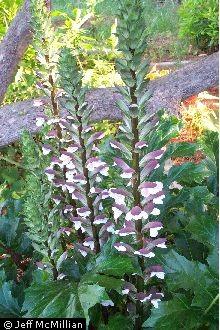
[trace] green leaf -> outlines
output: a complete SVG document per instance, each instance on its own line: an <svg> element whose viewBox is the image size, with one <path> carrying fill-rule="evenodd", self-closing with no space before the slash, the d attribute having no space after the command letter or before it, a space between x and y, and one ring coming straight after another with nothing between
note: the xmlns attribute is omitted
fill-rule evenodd
<svg viewBox="0 0 220 330"><path fill-rule="evenodd" d="M219 154L218 156L219 150L219 135L217 132L207 131L198 139L198 141L205 155L211 159L216 165L218 168L218 160Z"/></svg>
<svg viewBox="0 0 220 330"><path fill-rule="evenodd" d="M21 315L21 309L19 306L17 299L13 297L12 292L12 288L13 282L11 281L9 282L3 282L0 288L0 312L1 318L5 317L20 317Z"/></svg>
<svg viewBox="0 0 220 330"><path fill-rule="evenodd" d="M19 219L17 218L10 218L3 216L1 217L0 218L0 240L4 242L8 247L12 245L11 244L13 240L16 236L16 232L19 224Z"/></svg>
<svg viewBox="0 0 220 330"><path fill-rule="evenodd" d="M174 196L171 196L168 200L167 198L165 208L169 208L176 207L180 205L184 205L184 207L190 210L190 214L198 214L198 210L201 210L201 205L203 208L203 204L212 204L213 196L209 191L206 186L196 186L194 187L185 187L180 191L178 195Z"/></svg>
<svg viewBox="0 0 220 330"><path fill-rule="evenodd" d="M90 272L88 272L83 276L81 280L81 284L97 284L109 290L113 289L121 293L121 289L123 282L123 280L121 279L116 279L116 278L105 275L98 274Z"/></svg>
<svg viewBox="0 0 220 330"><path fill-rule="evenodd" d="M120 277L124 275L125 274L130 274L134 272L134 271L137 272L137 268L136 270L133 263L132 263L132 259L127 256L117 254L115 255L111 255L107 258L103 260L99 263L99 259L97 259L97 263L95 269L96 272L102 273L108 275L116 276Z"/></svg>
<svg viewBox="0 0 220 330"><path fill-rule="evenodd" d="M193 238L198 241L209 246L214 246L218 245L218 228L217 221L209 216L205 214L197 214L199 215L193 217L185 228L189 233L191 233Z"/></svg>
<svg viewBox="0 0 220 330"><path fill-rule="evenodd" d="M134 325L132 321L131 317L122 315L122 314L117 313L109 318L108 323L107 325L100 325L99 330L111 330L115 329L126 330L132 330L134 329Z"/></svg>
<svg viewBox="0 0 220 330"><path fill-rule="evenodd" d="M196 143L180 142L179 143L175 143L171 144L168 145L166 150L163 156L165 159L173 157L180 157L193 156L196 151L198 150L198 146Z"/></svg>
<svg viewBox="0 0 220 330"><path fill-rule="evenodd" d="M211 270L216 274L217 277L218 275L218 271L219 267L218 260L219 256L218 251L218 245L216 245L212 250L208 257L207 256L207 261Z"/></svg>
<svg viewBox="0 0 220 330"><path fill-rule="evenodd" d="M154 130L149 134L148 139L148 143L149 151L151 151L159 149L164 146L169 142L171 138L178 136L181 124L177 118L173 116L171 116L165 113L164 110L162 110L157 114L160 119L159 125L156 128L156 130Z"/></svg>
<svg viewBox="0 0 220 330"><path fill-rule="evenodd" d="M88 313L89 309L98 303L102 303L101 302L106 300L110 300L110 299L105 290L105 288L100 286L96 284L92 285L80 285L78 289L78 293L80 302L84 312L86 318L88 319Z"/></svg>
<svg viewBox="0 0 220 330"><path fill-rule="evenodd" d="M1 169L1 176L7 183L11 185L12 184L16 182L18 179L19 181L19 172L17 168L16 167L12 168L14 167L8 167L10 168L5 168Z"/></svg>
<svg viewBox="0 0 220 330"><path fill-rule="evenodd" d="M129 108L126 103L125 103L120 99L119 98L116 102L116 104L119 108L125 115L128 114L129 114Z"/></svg>
<svg viewBox="0 0 220 330"><path fill-rule="evenodd" d="M125 274L130 274L134 272L138 273L139 271L140 273L140 268L138 263L136 263L136 258L133 260L129 257L125 255L120 255L113 246L116 241L117 237L113 235L103 247L101 252L95 259L94 258L92 263L88 265L87 270L90 271L103 274L117 277L121 277Z"/></svg>
<svg viewBox="0 0 220 330"><path fill-rule="evenodd" d="M184 232L180 225L179 232L175 235L174 244L175 242L175 247L177 252L185 257L190 260L195 260L199 261L204 262L204 257L207 255L208 251L208 247L199 242L191 238L191 234Z"/></svg>
<svg viewBox="0 0 220 330"><path fill-rule="evenodd" d="M202 263L191 261L180 255L173 250L170 251L170 252L158 258L159 263L164 265L165 271L167 275L167 284L169 289L173 292L182 288L188 291L194 292L194 298L193 302L194 306L200 307L204 310L208 307L216 295L216 293L218 290L218 278L214 277L212 273L208 267Z"/></svg>
<svg viewBox="0 0 220 330"><path fill-rule="evenodd" d="M142 96L138 102L138 105L139 109L143 108L148 100L149 100L152 95L153 94L149 91L148 91L146 92L145 92L143 96Z"/></svg>
<svg viewBox="0 0 220 330"><path fill-rule="evenodd" d="M152 327L156 330L166 329L173 330L187 330L198 329L200 325L201 316L199 311L195 308L191 308L191 303L190 299L185 296L181 294L176 294L174 299L166 302L160 302L158 308L152 309L152 313L149 319L145 321L142 327Z"/></svg>
<svg viewBox="0 0 220 330"><path fill-rule="evenodd" d="M78 263L74 262L76 261L72 259L67 259L62 262L60 272L61 272L70 277L75 281L79 281L80 279L81 274L80 273L80 268L78 264Z"/></svg>
<svg viewBox="0 0 220 330"><path fill-rule="evenodd" d="M188 162L178 166L173 166L169 171L167 179L165 183L165 184L169 186L173 181L181 182L179 183L191 184L194 182L201 184L205 177L209 176L210 173L209 170L202 165L195 164L190 162Z"/></svg>
<svg viewBox="0 0 220 330"><path fill-rule="evenodd" d="M82 316L81 306L80 305L77 292L77 284L72 282L66 281L56 281L52 282L48 282L40 284L34 284L29 287L25 292L25 299L22 310L26 312L25 317L40 318L71 318L78 317Z"/></svg>

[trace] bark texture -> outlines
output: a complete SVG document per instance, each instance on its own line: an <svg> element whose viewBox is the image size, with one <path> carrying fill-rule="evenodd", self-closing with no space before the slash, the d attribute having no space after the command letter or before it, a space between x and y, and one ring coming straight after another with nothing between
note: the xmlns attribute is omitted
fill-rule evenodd
<svg viewBox="0 0 220 330"><path fill-rule="evenodd" d="M25 0L21 8L10 25L6 35L0 44L0 103L2 102L8 86L13 80L17 70L17 66L22 58L30 43L32 39L32 35L30 25L30 0Z"/></svg>
<svg viewBox="0 0 220 330"><path fill-rule="evenodd" d="M149 83L148 88L153 94L147 105L146 111L152 112L156 112L162 108L166 109L171 113L178 115L179 104L188 97L213 87L218 86L218 68L219 54L215 53L194 63L186 65L184 68L173 72L166 76L154 80ZM19 102L5 106L0 109L0 147L8 145L18 140L22 129L28 129L31 133L35 134L38 130L35 124L36 115L43 111L43 106L38 107L34 106L35 100L26 100L28 101ZM115 100L121 96L113 88L90 89L87 94L87 101L94 106L94 110L91 117L91 121L97 121L106 119L116 121L121 119L121 114L115 105ZM46 98L42 98L45 102L49 102ZM65 118L65 113L63 110L62 114Z"/></svg>

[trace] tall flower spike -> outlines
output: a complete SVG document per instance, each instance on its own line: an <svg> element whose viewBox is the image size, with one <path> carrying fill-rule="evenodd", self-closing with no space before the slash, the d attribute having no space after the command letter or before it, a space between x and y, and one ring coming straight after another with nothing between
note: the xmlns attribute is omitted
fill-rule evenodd
<svg viewBox="0 0 220 330"><path fill-rule="evenodd" d="M159 160L163 154L164 150L148 150L148 136L158 123L158 119L152 115L145 112L146 103L151 96L151 93L146 91L147 80L144 79L148 71L150 63L146 60L143 57L147 44L146 42L148 34L143 15L142 1L138 0L119 0L119 19L116 34L118 38L118 49L121 53L121 57L116 60L116 66L126 87L117 88L123 97L115 102L123 115L123 123L120 128L121 132L119 137L122 137L120 141L110 141L110 146L114 149L121 153L121 158L114 158L114 166L120 167L121 178L130 180L127 186L127 190L131 192L132 197L126 195L126 199L119 194L117 200L114 189L110 189L109 193L115 200L117 204L113 204L112 208L115 220L124 214L126 221L123 228L116 231L120 236L125 236L136 233L136 251L132 252L138 256L138 260L142 275L138 274L134 283L137 288L137 297L143 302L151 299L144 292L144 280L145 258L152 258L156 255L152 250L156 246L144 247L144 235L148 235L156 238L158 231L162 228L162 224L150 222L150 225L146 225L147 218L152 215L160 215L160 210L154 205L163 203L164 194L162 193L163 185L161 182L150 182L148 177L159 165ZM143 310L138 301L136 306L138 317L135 322L135 329L140 329L143 321L142 317ZM128 253L129 248L125 244L121 242L114 245L116 249L120 252ZM126 204L130 210L125 213L121 204ZM122 141L126 141L123 145Z"/></svg>
<svg viewBox="0 0 220 330"><path fill-rule="evenodd" d="M59 102L64 102L69 113L65 121L61 123L74 142L68 143L60 158L64 166L72 172L66 172L66 177L67 181L66 186L76 204L76 212L78 216L88 220L90 223L90 227L84 226L85 229L92 238L91 247L94 243L94 249L95 253L100 252L100 243L99 236L100 224L105 224L108 220L103 213L99 214L102 207L101 200L109 196L96 185L102 180L101 176L108 176L108 165L97 156L97 152L96 143L105 136L102 132L93 132L92 128L89 123L89 119L92 109L85 101L85 94L86 90L82 86L82 74L79 69L77 61L69 48L63 48L60 55L59 67L60 83L65 98ZM85 246L88 247L89 238L85 238ZM75 228L80 226L79 221L75 223Z"/></svg>

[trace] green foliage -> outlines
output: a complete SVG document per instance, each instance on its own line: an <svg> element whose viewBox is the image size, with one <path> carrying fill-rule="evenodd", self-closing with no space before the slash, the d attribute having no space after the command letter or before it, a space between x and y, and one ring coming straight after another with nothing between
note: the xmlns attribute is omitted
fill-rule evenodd
<svg viewBox="0 0 220 330"><path fill-rule="evenodd" d="M219 136L217 132L211 131L205 131L204 133L198 141L202 151L203 151L206 156L204 160L203 159L203 164L209 169L210 173L210 174L207 179L207 185L210 191L216 196L218 196L219 186L218 188L219 183L219 179L218 175L219 171Z"/></svg>
<svg viewBox="0 0 220 330"><path fill-rule="evenodd" d="M1 0L0 3L0 41L4 36L6 31L11 21L14 17L20 5L22 4L23 0Z"/></svg>
<svg viewBox="0 0 220 330"><path fill-rule="evenodd" d="M192 308L190 305L190 300L185 295L178 293L180 294L175 294L174 299L170 301L166 302L162 302L159 307L159 308L154 310L151 317L143 324L143 328L166 329L176 330L181 328L182 329L198 329L200 325L200 316L197 308Z"/></svg>
<svg viewBox="0 0 220 330"><path fill-rule="evenodd" d="M57 317L66 318L81 317L81 307L79 303L79 299L76 295L77 290L77 286L75 283L67 282L59 281L61 282L46 282L41 284L37 283L32 284L26 291L25 300L23 306L23 311L26 312L25 317L44 318L50 318Z"/></svg>
<svg viewBox="0 0 220 330"><path fill-rule="evenodd" d="M19 63L18 69L13 82L9 86L5 95L4 104L9 103L9 104L15 102L24 100L37 97L40 95L40 91L36 87L37 78L35 72L39 69L36 64L34 51L32 46L29 46L23 58Z"/></svg>
<svg viewBox="0 0 220 330"><path fill-rule="evenodd" d="M142 2L143 14L144 19L147 24L148 31L150 36L152 37L156 34L159 34L169 32L176 32L176 27L178 23L178 18L176 14L177 12L177 6L175 2L171 0L165 1L165 3L158 7L154 0L144 0L140 2ZM117 14L119 7L119 1L113 0L110 2L107 0L103 0L101 1L97 1L95 8L95 14L109 17L114 16Z"/></svg>
<svg viewBox="0 0 220 330"><path fill-rule="evenodd" d="M179 10L180 24L180 28L179 35L183 38L187 38L198 48L205 51L210 50L208 51L217 49L218 45L219 34L218 19L218 0L205 0L207 1L199 0L184 0L181 5Z"/></svg>
<svg viewBox="0 0 220 330"><path fill-rule="evenodd" d="M170 253L160 257L158 261L162 262L165 267L167 275L167 281L166 281L169 291L172 292L173 299L161 303L158 309L153 310L151 317L142 325L145 327L154 327L162 329L180 329L199 329L202 327L209 329L210 326L217 326L218 310L218 286L217 257L215 260L215 272L207 265L193 261L190 261L173 251L168 252ZM179 293L182 288L188 294Z"/></svg>
<svg viewBox="0 0 220 330"><path fill-rule="evenodd" d="M51 189L47 182L45 182L45 177L42 170L43 166L45 166L45 161L42 160L42 156L39 147L34 141L31 135L27 132L23 132L21 139L23 155L24 158L23 163L29 165L30 171L26 176L26 196L23 211L25 223L28 229L28 236L31 240L35 250L47 257L54 267L53 257L52 259L50 255L56 251L56 239L52 233L57 229L59 222L59 217L55 215L53 210L48 214L50 202Z"/></svg>
<svg viewBox="0 0 220 330"><path fill-rule="evenodd" d="M21 316L21 307L19 306L18 299L14 297L13 292L13 281L6 281L5 275L3 271L0 271L0 287L1 285L0 292L0 308L1 318L16 318Z"/></svg>

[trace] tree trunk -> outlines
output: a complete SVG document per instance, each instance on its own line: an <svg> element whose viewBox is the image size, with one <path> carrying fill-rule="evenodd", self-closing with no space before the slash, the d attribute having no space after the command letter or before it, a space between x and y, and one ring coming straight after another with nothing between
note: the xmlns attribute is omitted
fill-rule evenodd
<svg viewBox="0 0 220 330"><path fill-rule="evenodd" d="M13 80L17 70L17 66L22 58L30 43L32 39L32 35L30 25L30 5L29 0L25 0L23 5L10 25L6 35L0 44L0 103L2 102L8 86Z"/></svg>

